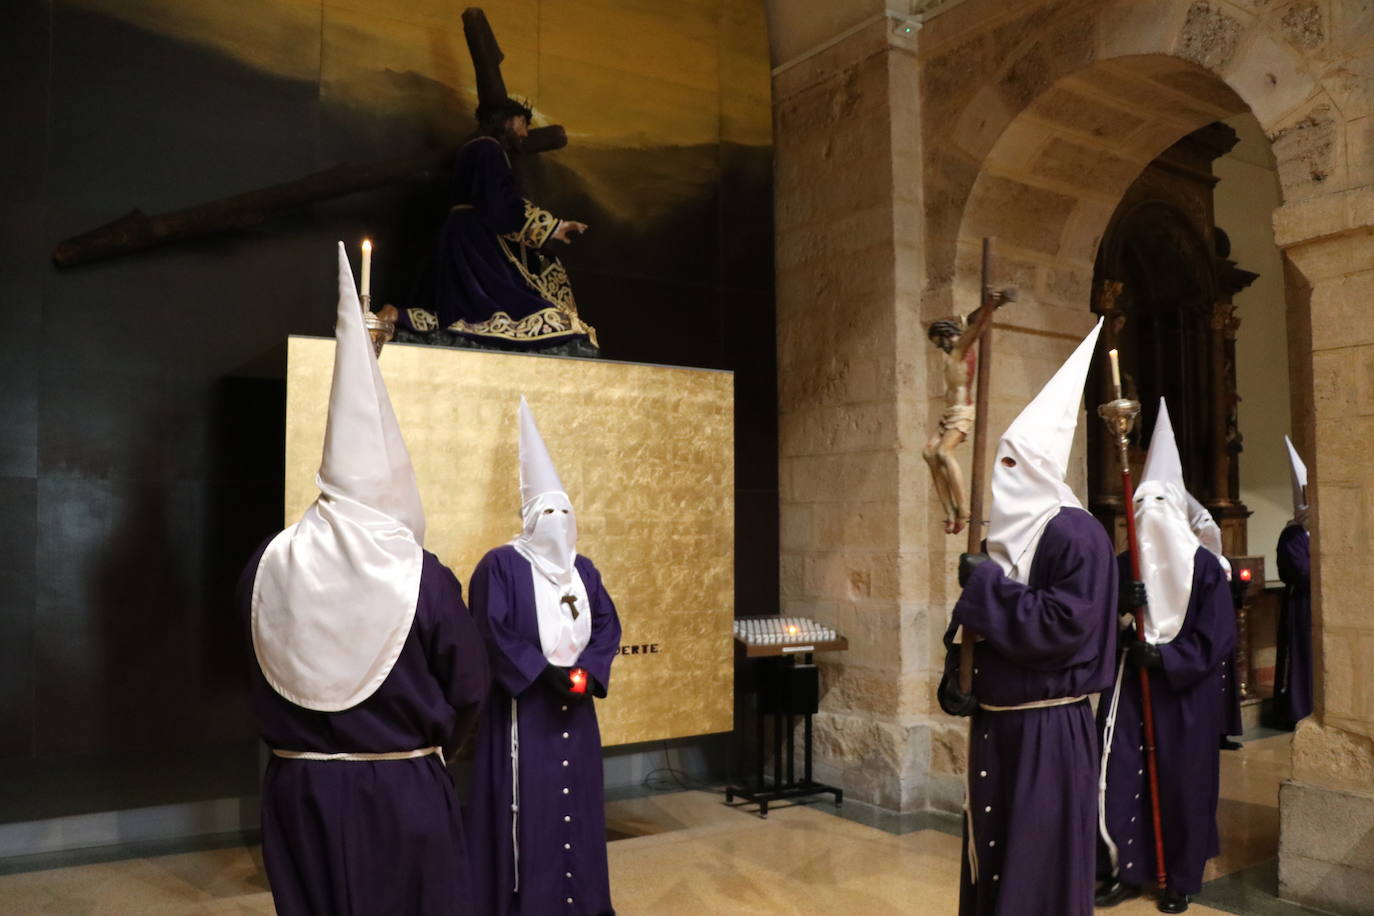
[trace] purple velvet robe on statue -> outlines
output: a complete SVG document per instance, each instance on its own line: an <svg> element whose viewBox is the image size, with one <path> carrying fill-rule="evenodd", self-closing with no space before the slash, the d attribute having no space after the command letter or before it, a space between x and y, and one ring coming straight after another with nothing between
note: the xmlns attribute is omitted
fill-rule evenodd
<svg viewBox="0 0 1374 916"><path fill-rule="evenodd" d="M564 266L547 246L559 220L523 199L503 144L483 135L463 145L455 162L450 195L452 207L441 230L429 280L421 285L433 299L416 303L424 308L404 311L401 319L419 331L433 330L425 325L436 320L439 327L487 344L510 349L541 349L587 335L587 329L575 320L576 308Z"/></svg>
<svg viewBox="0 0 1374 916"><path fill-rule="evenodd" d="M540 644L531 566L512 546L502 546L487 553L473 573L470 588L474 616L488 642L495 677L490 701L482 715L476 744L471 803L465 812L478 891L476 910L484 916L595 916L612 913L606 845L601 741L592 697L567 701L539 678L547 663ZM576 663L593 677L597 696L604 697L609 684L611 663L618 653L621 629L616 610L593 563L579 554L575 563L587 593L592 616L590 640ZM512 806L517 803L513 783L511 711L518 708L518 823L513 823Z"/></svg>
<svg viewBox="0 0 1374 916"><path fill-rule="evenodd" d="M1219 787L1219 749L1217 737L1224 730L1229 713L1228 673L1238 639L1235 612L1224 571L1211 553L1200 547L1195 554L1191 591L1183 625L1172 641L1158 646L1164 666L1149 673L1157 755L1162 830L1169 889L1179 893L1192 895L1201 890L1205 862L1219 852L1216 816ZM1129 884L1153 883L1156 876L1153 833L1144 748L1144 730L1139 673L1127 666L1123 676L1113 744L1108 759L1106 802L1106 829L1116 846L1120 879ZM1099 871L1105 877L1112 873L1109 850L1099 834ZM1104 723L1112 697L1106 692L1099 703L1099 724ZM1122 635L1122 645L1135 638L1132 630ZM1129 557L1121 557L1123 574L1128 574Z"/></svg>
<svg viewBox="0 0 1374 916"><path fill-rule="evenodd" d="M378 761L321 761L269 758L262 786L262 839L264 860L277 912L284 915L370 916L374 914L477 914L459 803L450 774L437 755L422 758ZM431 553L424 553L419 602L410 632L393 668L376 692L355 707L339 712L311 711L282 698L266 681L256 661L251 666L250 700L262 737L271 748L330 753L381 753L440 745L450 753L471 733L491 677L483 641L463 601L458 580ZM250 628L252 586L263 551L259 549L239 579L238 602L246 633Z"/></svg>
<svg viewBox="0 0 1374 916"><path fill-rule="evenodd" d="M959 916L1089 916L1093 910L1098 744L1088 700L1072 704L1020 711L977 711L971 719L969 750L969 804L978 875L974 882L967 853L971 826L966 818ZM946 637L946 672L956 675L960 653L952 638L960 624L983 638L976 646L973 690L981 704L1005 706L1097 693L1111 685L1116 647L1117 574L1112 545L1100 523L1081 508L1064 508L1046 524L1025 585L1006 577L994 562L976 567L956 605Z"/></svg>
<svg viewBox="0 0 1374 916"><path fill-rule="evenodd" d="M1275 705L1278 716L1291 727L1312 713L1312 654L1310 582L1310 535L1304 527L1294 524L1286 527L1280 535L1277 546L1277 563L1279 575L1286 587L1282 597L1278 627L1275 678Z"/></svg>

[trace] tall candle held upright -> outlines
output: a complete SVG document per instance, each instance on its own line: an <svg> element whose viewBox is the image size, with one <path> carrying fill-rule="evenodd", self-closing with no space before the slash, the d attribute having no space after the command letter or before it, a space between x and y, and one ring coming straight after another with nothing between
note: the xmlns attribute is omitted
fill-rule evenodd
<svg viewBox="0 0 1374 916"><path fill-rule="evenodd" d="M1118 357L1118 350L1112 349L1108 353L1111 366L1112 376L1115 395L1118 399L1122 396L1122 392L1120 375Z"/></svg>
<svg viewBox="0 0 1374 916"><path fill-rule="evenodd" d="M364 239L362 243L362 251L360 295L365 297L370 295L370 281L372 250L372 242L368 239Z"/></svg>

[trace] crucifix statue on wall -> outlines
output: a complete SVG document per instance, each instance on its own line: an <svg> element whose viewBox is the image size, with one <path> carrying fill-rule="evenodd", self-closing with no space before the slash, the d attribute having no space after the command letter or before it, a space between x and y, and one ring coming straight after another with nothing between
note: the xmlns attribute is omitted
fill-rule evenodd
<svg viewBox="0 0 1374 916"><path fill-rule="evenodd" d="M981 305L968 316L944 318L931 323L928 333L929 339L942 353L942 377L945 387L945 405L936 430L926 444L922 454L930 468L935 487L945 514L944 529L946 534L958 534L964 530L970 519L969 493L955 451L973 430L978 413L986 411L987 396L981 372L975 402L974 383L980 357L974 347L985 335L996 309L1016 299L1016 288L991 289L984 280ZM990 246L984 245L984 277L989 272Z"/></svg>

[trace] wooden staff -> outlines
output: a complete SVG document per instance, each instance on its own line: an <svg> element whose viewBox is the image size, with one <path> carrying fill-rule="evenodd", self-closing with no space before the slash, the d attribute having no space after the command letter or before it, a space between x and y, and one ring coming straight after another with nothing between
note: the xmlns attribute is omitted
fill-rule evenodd
<svg viewBox="0 0 1374 916"><path fill-rule="evenodd" d="M1116 350L1110 352L1115 400L1100 406L1098 412L1116 437L1121 468L1127 539L1133 581L1141 581L1141 566L1133 503L1133 487L1129 461L1129 434L1140 409L1139 402L1122 397L1116 360ZM1144 737L1158 886L1162 892L1168 887L1162 835L1156 746L1149 673L1143 666L1139 671L1144 727ZM1144 620L1147 606L1134 608L1137 641L1146 642Z"/></svg>
<svg viewBox="0 0 1374 916"><path fill-rule="evenodd" d="M992 352L992 324L990 317L978 342L975 403L970 490L970 516L967 531L967 553L981 553L984 506L983 492ZM961 692L967 695L972 693L975 635L965 627L961 647L959 673L959 684ZM991 281L992 239L985 237L982 241L981 282L981 308L994 308Z"/></svg>

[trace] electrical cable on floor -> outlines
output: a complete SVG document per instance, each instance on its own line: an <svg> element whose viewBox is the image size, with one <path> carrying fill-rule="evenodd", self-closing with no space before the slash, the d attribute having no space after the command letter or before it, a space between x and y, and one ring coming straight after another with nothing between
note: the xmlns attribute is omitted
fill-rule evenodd
<svg viewBox="0 0 1374 916"><path fill-rule="evenodd" d="M661 742L661 749L664 759L664 765L650 770L645 776L642 784L645 788L655 792L682 791L694 791L715 792L718 787L698 781L682 770L673 766L670 757L670 749L666 742Z"/></svg>

